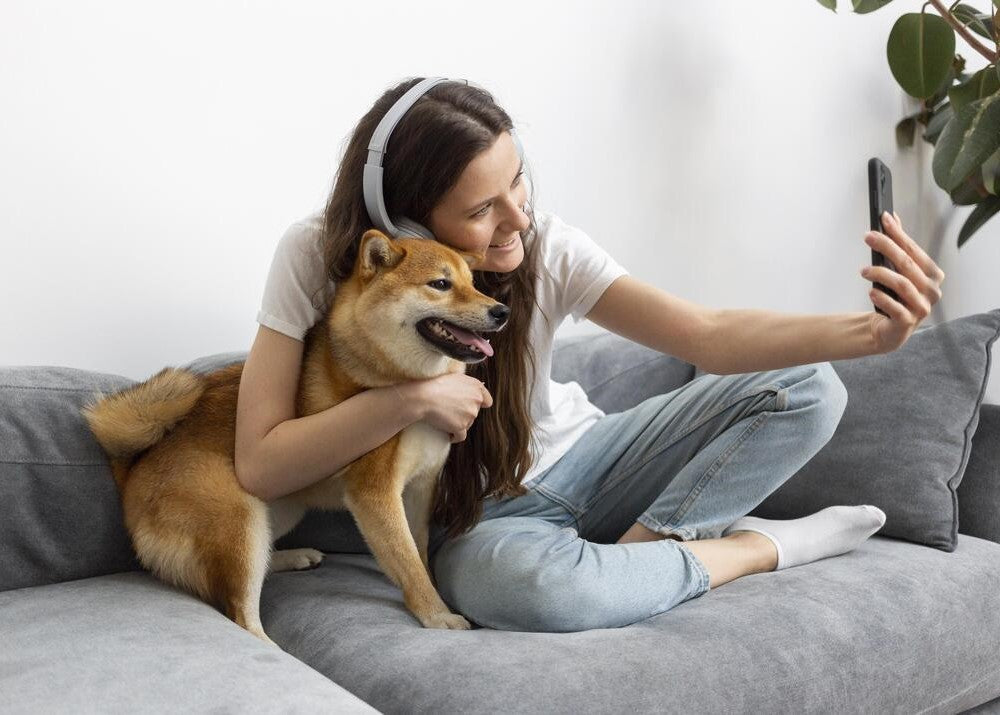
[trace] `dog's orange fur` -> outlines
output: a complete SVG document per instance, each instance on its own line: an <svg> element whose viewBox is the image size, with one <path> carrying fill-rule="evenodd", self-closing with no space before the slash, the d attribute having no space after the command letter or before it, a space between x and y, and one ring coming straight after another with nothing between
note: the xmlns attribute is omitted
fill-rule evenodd
<svg viewBox="0 0 1000 715"><path fill-rule="evenodd" d="M405 604L425 627L470 628L463 616L451 613L433 586L427 558L428 527L436 483L450 448L448 435L422 422L414 423L384 443L321 481L268 503L242 490L234 470L236 404L243 365L239 363L202 375L169 367L142 383L86 406L82 413L109 457L122 502L125 524L141 563L162 579L187 590L215 606L242 627L271 644L259 620L260 589L267 571L309 567L323 556L310 548L271 553L271 543L296 525L308 508L349 509L384 573L403 590ZM459 253L433 240L388 238L376 230L365 232L351 278L338 284L328 315L307 333L296 403L298 417L325 410L365 389L465 370L464 362L435 349L400 318L438 316L476 331L497 330L486 312L500 304L474 289L470 267L482 256ZM449 272L453 289L443 293L425 287Z"/></svg>

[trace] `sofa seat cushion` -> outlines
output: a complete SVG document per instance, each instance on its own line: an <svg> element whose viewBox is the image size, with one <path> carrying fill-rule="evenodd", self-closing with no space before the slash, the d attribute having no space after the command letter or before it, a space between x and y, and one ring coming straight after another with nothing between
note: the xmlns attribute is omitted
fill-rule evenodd
<svg viewBox="0 0 1000 715"><path fill-rule="evenodd" d="M210 712L249 713L300 712L374 713L370 706L293 657L255 638L211 607L138 571L1 592L0 602L0 713L104 712Z"/></svg>
<svg viewBox="0 0 1000 715"><path fill-rule="evenodd" d="M512 632L481 628L465 631L423 629L403 605L401 592L388 581L368 554L331 554L314 570L273 574L264 584L261 619L268 634L288 651L383 712L682 712L689 713L756 712L897 712L955 713L1000 696L1000 544L963 535L952 553L897 539L874 536L850 553L785 570L742 577L651 618L620 628L567 633Z"/></svg>

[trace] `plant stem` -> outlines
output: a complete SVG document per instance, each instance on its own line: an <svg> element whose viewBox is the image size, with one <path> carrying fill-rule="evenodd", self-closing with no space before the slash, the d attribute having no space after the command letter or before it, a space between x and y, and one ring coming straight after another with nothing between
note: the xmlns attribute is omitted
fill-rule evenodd
<svg viewBox="0 0 1000 715"><path fill-rule="evenodd" d="M963 25L950 13L941 0L928 0L929 3L935 7L942 16L968 44L976 50L992 63L1000 62L1000 52L990 50L986 45L982 43Z"/></svg>

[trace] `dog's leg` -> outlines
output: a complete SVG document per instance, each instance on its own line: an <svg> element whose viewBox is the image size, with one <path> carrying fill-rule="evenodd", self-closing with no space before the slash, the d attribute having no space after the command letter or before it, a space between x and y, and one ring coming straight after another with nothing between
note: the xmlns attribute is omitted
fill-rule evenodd
<svg viewBox="0 0 1000 715"><path fill-rule="evenodd" d="M277 540L289 532L301 521L307 510L306 506L299 500L292 497L282 497L267 503L271 536L271 540ZM272 552L270 562L269 573L308 569L317 565L323 560L324 554L320 551L310 548L295 548L297 549L276 550Z"/></svg>
<svg viewBox="0 0 1000 715"><path fill-rule="evenodd" d="M407 523L402 496L399 492L380 492L361 482L360 487L348 488L345 500L354 517L380 568L403 591L404 603L425 628L468 629L472 627L464 617L450 612L432 584Z"/></svg>
<svg viewBox="0 0 1000 715"><path fill-rule="evenodd" d="M403 499L407 521L422 561L428 573L430 580L434 582L433 574L430 569L428 555L429 525L437 476L431 478L421 477L413 480L407 484L403 493Z"/></svg>
<svg viewBox="0 0 1000 715"><path fill-rule="evenodd" d="M190 461L190 455L177 455L167 465L173 467L174 474L159 471L154 463L141 463L132 471L133 484L171 477L174 484L183 475L194 475L213 497L206 500L195 496L181 486L159 498L156 510L139 511L144 502L127 491L124 501L125 519L140 561L162 580L180 586L216 607L237 624L267 643L277 645L264 633L259 616L259 600L271 550L270 531L266 504L239 488L230 458L215 454L201 454L196 462Z"/></svg>
<svg viewBox="0 0 1000 715"><path fill-rule="evenodd" d="M309 569L319 564L324 558L323 552L310 548L297 548L293 549L276 550L272 552L269 573Z"/></svg>
<svg viewBox="0 0 1000 715"><path fill-rule="evenodd" d="M264 631L260 619L259 610L262 585L267 573L271 547L271 535L266 504L255 497L245 494L249 517L246 521L245 537L242 543L226 544L223 552L217 554L215 572L217 576L216 591L227 616L239 625L268 644L279 647Z"/></svg>

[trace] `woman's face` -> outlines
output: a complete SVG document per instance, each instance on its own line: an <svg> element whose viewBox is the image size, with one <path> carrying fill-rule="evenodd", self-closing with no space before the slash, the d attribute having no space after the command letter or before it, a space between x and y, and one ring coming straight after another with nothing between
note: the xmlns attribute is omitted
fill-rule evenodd
<svg viewBox="0 0 1000 715"><path fill-rule="evenodd" d="M517 148L511 135L506 131L501 133L492 146L475 157L466 167L455 186L445 194L431 212L428 227L438 240L456 249L472 253L485 253L485 260L474 267L477 271L510 272L520 264L525 254L519 232L528 229L529 219L522 209L527 199L527 193Z"/></svg>

